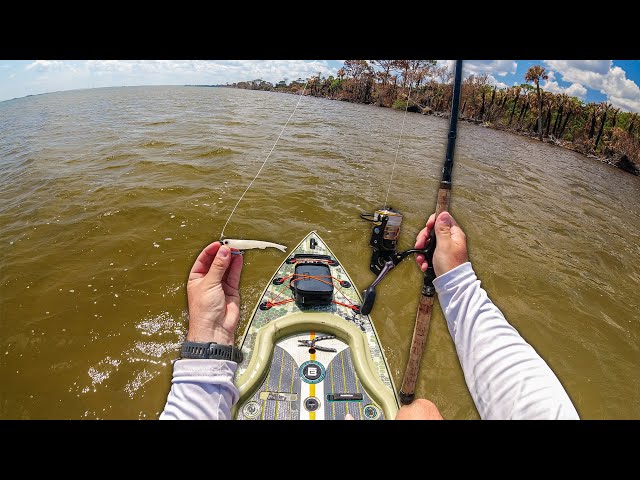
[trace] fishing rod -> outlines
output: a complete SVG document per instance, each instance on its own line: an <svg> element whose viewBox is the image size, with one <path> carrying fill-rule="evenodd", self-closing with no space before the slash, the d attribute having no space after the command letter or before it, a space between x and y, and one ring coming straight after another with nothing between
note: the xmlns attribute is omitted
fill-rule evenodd
<svg viewBox="0 0 640 480"><path fill-rule="evenodd" d="M401 402L404 406L413 402L415 395L415 388L431 318L435 295L435 288L432 283L436 276L433 266L433 256L436 246L435 224L430 233L425 256L428 266L424 276L424 280L406 369L402 385L399 394ZM455 146L457 135L457 131L462 74L462 60L456 60L455 77L447 148L444 165L442 171L442 178L437 196L435 218L441 213L449 210L452 181L452 172Z"/></svg>
<svg viewBox="0 0 640 480"><path fill-rule="evenodd" d="M362 314L369 314L373 307L376 295L375 288L391 269L412 253L420 253L425 255L428 266L423 278L423 285L407 365L399 395L401 403L405 405L412 403L415 396L415 387L429 327L436 293L432 282L436 277L433 267L433 256L436 246L435 227L431 230L425 250L411 249L404 252L397 252L396 247L402 221L402 214L386 206L372 214L361 214L362 218L374 223L370 240L373 251L370 264L371 271L378 276L374 281L363 293L363 303L360 310ZM437 196L435 218L443 211L448 211L452 184L452 171L457 129L462 77L462 60L456 60L455 76L447 147L440 185Z"/></svg>

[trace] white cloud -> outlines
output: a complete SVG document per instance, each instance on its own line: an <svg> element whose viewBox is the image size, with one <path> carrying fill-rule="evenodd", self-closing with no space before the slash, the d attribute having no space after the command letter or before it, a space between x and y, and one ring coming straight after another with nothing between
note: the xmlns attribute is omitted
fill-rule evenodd
<svg viewBox="0 0 640 480"><path fill-rule="evenodd" d="M561 87L555 79L554 71L550 71L548 75L550 77L545 82L541 84L541 88L547 91L552 93L559 94L564 93L570 96L574 96L579 98L583 100L587 93L587 89L579 83L573 83L568 87Z"/></svg>
<svg viewBox="0 0 640 480"><path fill-rule="evenodd" d="M488 75L488 77L487 79L489 84L497 86L499 88L509 88L507 87L509 86L502 82L500 82L492 75Z"/></svg>
<svg viewBox="0 0 640 480"><path fill-rule="evenodd" d="M497 80L495 76L502 77L510 73L513 74L516 72L517 62L509 60L465 60L463 63L463 78L466 78L473 74L476 75L488 74L488 82L493 85L496 85L500 88L508 88L506 84ZM437 60L437 66L445 65L453 72L455 64L455 60Z"/></svg>
<svg viewBox="0 0 640 480"><path fill-rule="evenodd" d="M466 76L467 73L479 74L486 73L499 76L505 76L508 74L516 74L517 62L512 60L468 60L464 62L463 67Z"/></svg>
<svg viewBox="0 0 640 480"><path fill-rule="evenodd" d="M562 80L597 90L607 96L607 100L616 107L640 113L640 89L634 81L626 78L626 72L621 68L613 65L612 60L544 60L547 65L561 75Z"/></svg>
<svg viewBox="0 0 640 480"><path fill-rule="evenodd" d="M233 82L260 78L272 82L281 80L285 77L291 78L300 76L304 78L322 71L324 75L335 74L335 69L328 66L327 61L277 60L200 61L186 60L161 60L157 61L143 60L93 60L81 62L38 60L24 67L28 70L46 73L67 71L89 75L105 76L117 74L126 80L130 77L146 82L154 75L159 75L161 80L168 76L174 76L177 83L193 78L210 76L208 83L218 83Z"/></svg>
<svg viewBox="0 0 640 480"><path fill-rule="evenodd" d="M583 73L590 73L598 75L605 75L610 68L612 61L610 60L545 60L545 62L549 67L558 71L564 76L577 77L575 78L567 78L567 81L580 81L583 77Z"/></svg>
<svg viewBox="0 0 640 480"><path fill-rule="evenodd" d="M87 61L86 66L93 75L103 75L115 73L139 77L152 75L173 76L184 79L179 81L186 81L197 78L202 78L204 83L221 83L251 80L259 78L272 82L276 82L286 77L290 79L301 77L305 78L321 71L324 75L335 74L335 69L329 67L326 61L278 60L270 60L256 61L252 60L224 61L133 61L104 61Z"/></svg>
<svg viewBox="0 0 640 480"><path fill-rule="evenodd" d="M455 62L455 60L437 60L436 66L439 67L446 65L449 70L452 71L454 70Z"/></svg>
<svg viewBox="0 0 640 480"><path fill-rule="evenodd" d="M26 66L26 70L31 70L35 69L37 71L44 71L52 69L59 69L65 67L65 62L61 61L37 60L32 63Z"/></svg>
<svg viewBox="0 0 640 480"><path fill-rule="evenodd" d="M579 98L583 100L587 93L587 89L585 87L578 83L573 83L563 91L565 93L570 96L574 96Z"/></svg>
<svg viewBox="0 0 640 480"><path fill-rule="evenodd" d="M603 93L606 93L610 102L616 107L636 112L640 112L640 89L634 81L627 79L625 71L621 68L616 66L611 69L605 79L604 84Z"/></svg>
<svg viewBox="0 0 640 480"><path fill-rule="evenodd" d="M250 80L259 78L274 83L284 79L294 80L299 77L307 78L320 72L324 75L335 75L337 69L330 66L327 61L281 60L194 61L190 60L164 60L160 61L140 60L96 60L84 61L36 60L21 67L19 77L8 84L0 86L0 101L7 99L26 95L74 89L114 86L204 84L222 84Z"/></svg>

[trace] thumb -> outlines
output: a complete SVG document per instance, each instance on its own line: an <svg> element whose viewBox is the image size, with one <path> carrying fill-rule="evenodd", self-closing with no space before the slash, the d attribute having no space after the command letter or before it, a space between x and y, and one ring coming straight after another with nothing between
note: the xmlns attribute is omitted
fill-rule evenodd
<svg viewBox="0 0 640 480"><path fill-rule="evenodd" d="M435 228L436 236L438 241L448 239L451 237L451 228L455 223L453 219L449 213L444 210L437 218L435 224Z"/></svg>
<svg viewBox="0 0 640 480"><path fill-rule="evenodd" d="M231 262L231 251L228 247L223 245L219 249L216 255L206 276L209 281L215 284L220 283Z"/></svg>

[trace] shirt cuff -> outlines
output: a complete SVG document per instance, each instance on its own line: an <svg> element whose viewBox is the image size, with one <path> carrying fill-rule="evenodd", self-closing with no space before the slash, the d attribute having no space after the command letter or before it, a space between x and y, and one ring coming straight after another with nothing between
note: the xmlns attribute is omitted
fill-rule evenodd
<svg viewBox="0 0 640 480"><path fill-rule="evenodd" d="M238 365L237 363L229 360L213 359L180 359L174 363L172 383L189 382L221 384L226 381L232 382Z"/></svg>
<svg viewBox="0 0 640 480"><path fill-rule="evenodd" d="M433 284L438 294L442 294L460 286L463 282L467 283L471 280L472 281L476 280L476 276L474 271L470 262L466 262L434 279Z"/></svg>

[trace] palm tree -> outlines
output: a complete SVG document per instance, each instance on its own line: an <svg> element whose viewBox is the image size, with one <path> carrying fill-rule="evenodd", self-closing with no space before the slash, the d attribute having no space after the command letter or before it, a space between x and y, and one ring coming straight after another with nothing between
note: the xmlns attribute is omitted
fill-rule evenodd
<svg viewBox="0 0 640 480"><path fill-rule="evenodd" d="M519 87L514 87L513 92L514 90L514 101L511 112L509 120L508 125L511 125L514 113L517 106L518 101L520 97L521 88Z"/></svg>
<svg viewBox="0 0 640 480"><path fill-rule="evenodd" d="M631 117L627 132L630 134L634 133L633 132L635 120L637 116L637 115L635 112Z"/></svg>
<svg viewBox="0 0 640 480"><path fill-rule="evenodd" d="M614 130L616 126L617 118L618 113L620 112L620 108L614 110L614 113L610 130L609 129L608 139L611 140Z"/></svg>
<svg viewBox="0 0 640 480"><path fill-rule="evenodd" d="M591 109L589 110L591 114L591 120L588 137L590 139L594 138L595 132L596 121L598 110L599 108L597 104L593 102L592 102L587 105L587 107Z"/></svg>
<svg viewBox="0 0 640 480"><path fill-rule="evenodd" d="M556 105L556 98L552 93L551 96L547 95L547 118L545 121L545 136L549 137L550 125L551 127L552 112Z"/></svg>
<svg viewBox="0 0 640 480"><path fill-rule="evenodd" d="M542 67L538 65L534 65L527 70L525 77L525 82L531 82L535 83L536 87L536 91L538 100L538 130L539 138L542 142L542 96L539 84L540 80L547 80L548 76L546 70Z"/></svg>
<svg viewBox="0 0 640 480"><path fill-rule="evenodd" d="M555 137L559 136L557 134L559 128L560 128L564 110L565 106L569 99L567 94L563 93L557 97L559 106L557 111L552 133Z"/></svg>
<svg viewBox="0 0 640 480"><path fill-rule="evenodd" d="M575 97L569 97L568 102L566 106L567 112L565 119L561 126L558 134L558 138L561 139L566 128L570 118L572 114L574 115L583 111L584 107L582 103Z"/></svg>
<svg viewBox="0 0 640 480"><path fill-rule="evenodd" d="M604 112L601 119L601 122L597 137L596 138L594 149L594 153L597 149L598 145L603 133L607 117L607 114L609 110L612 106L611 104L604 102L600 103L602 109L604 109Z"/></svg>

